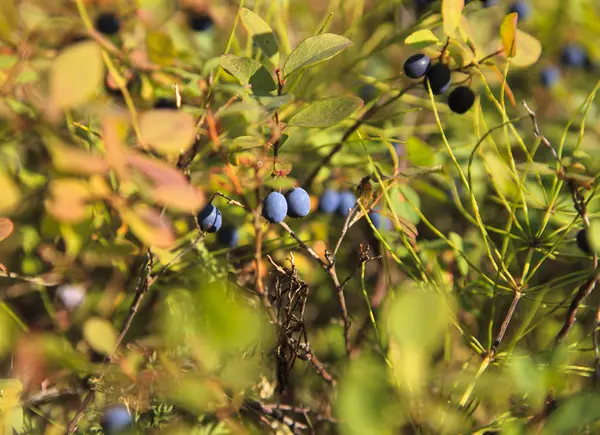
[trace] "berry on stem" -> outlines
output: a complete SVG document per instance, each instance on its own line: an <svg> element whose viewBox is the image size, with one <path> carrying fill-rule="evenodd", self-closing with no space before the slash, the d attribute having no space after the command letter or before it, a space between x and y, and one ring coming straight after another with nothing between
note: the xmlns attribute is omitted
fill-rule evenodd
<svg viewBox="0 0 600 435"><path fill-rule="evenodd" d="M405 61L403 66L405 74L409 77L413 79L417 79L423 77L427 72L430 66L431 62L430 57L422 53L418 53L411 56Z"/></svg>
<svg viewBox="0 0 600 435"><path fill-rule="evenodd" d="M446 64L442 63L437 63L430 68L426 74L426 78L429 82L433 95L439 95L445 93L449 88L451 84L451 72L449 68ZM426 90L427 86L425 82Z"/></svg>
<svg viewBox="0 0 600 435"><path fill-rule="evenodd" d="M570 67L577 67L577 68L585 66L587 56L584 50L578 44L570 43L563 48L561 56L561 61L565 66Z"/></svg>
<svg viewBox="0 0 600 435"><path fill-rule="evenodd" d="M475 100L475 95L473 91L468 87L464 86L459 86L451 92L448 98L448 104L451 110L456 113L461 114L465 113L472 107Z"/></svg>
<svg viewBox="0 0 600 435"><path fill-rule="evenodd" d="M116 435L124 432L124 431L132 426L132 419L126 406L122 405L114 405L105 409L102 415L100 422L102 429L106 435Z"/></svg>
<svg viewBox="0 0 600 435"><path fill-rule="evenodd" d="M560 73L559 69L555 66L549 66L545 68L540 72L540 81L543 87L550 88L555 85L558 81L560 77Z"/></svg>
<svg viewBox="0 0 600 435"><path fill-rule="evenodd" d="M282 222L287 214L288 210L287 202L284 196L280 192L272 192L264 199L262 212L263 216L267 220L272 223L278 223Z"/></svg>
<svg viewBox="0 0 600 435"><path fill-rule="evenodd" d="M227 226L217 233L217 239L219 243L230 248L233 248L239 245L239 233L238 229L232 226Z"/></svg>
<svg viewBox="0 0 600 435"><path fill-rule="evenodd" d="M320 198L319 203L319 210L325 213L330 214L334 213L337 209L340 203L340 195L337 191L330 189L326 189Z"/></svg>
<svg viewBox="0 0 600 435"><path fill-rule="evenodd" d="M591 254L592 250L588 240L587 234L588 234L587 228L584 228L577 233L576 238L577 244L580 249L585 253L587 254Z"/></svg>
<svg viewBox="0 0 600 435"><path fill-rule="evenodd" d="M107 35L113 35L118 33L120 29L120 19L116 14L109 12L99 14L96 18L95 25L96 30L101 33Z"/></svg>
<svg viewBox="0 0 600 435"><path fill-rule="evenodd" d="M187 14L187 21L189 26L193 31L200 32L204 32L208 30L213 27L214 23L210 15L206 13L191 10Z"/></svg>
<svg viewBox="0 0 600 435"><path fill-rule="evenodd" d="M337 213L343 217L347 217L349 212L356 204L356 197L353 192L349 191L344 191L339 194L340 198L339 205L337 209Z"/></svg>
<svg viewBox="0 0 600 435"><path fill-rule="evenodd" d="M213 233L217 231L221 228L222 222L222 216L220 211L213 204L208 204L197 216L198 223L201 229L209 233Z"/></svg>
<svg viewBox="0 0 600 435"><path fill-rule="evenodd" d="M310 197L304 189L300 188L292 188L285 196L286 201L288 209L287 214L290 218L296 218L305 217L310 211Z"/></svg>

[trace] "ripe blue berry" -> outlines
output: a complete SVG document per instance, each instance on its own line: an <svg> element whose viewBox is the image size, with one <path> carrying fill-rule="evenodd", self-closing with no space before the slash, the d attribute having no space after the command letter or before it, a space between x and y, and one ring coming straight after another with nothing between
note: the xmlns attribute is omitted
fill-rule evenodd
<svg viewBox="0 0 600 435"><path fill-rule="evenodd" d="M403 67L406 75L411 78L415 79L423 77L427 72L430 66L431 62L430 57L424 54L418 53L409 57L405 62Z"/></svg>
<svg viewBox="0 0 600 435"><path fill-rule="evenodd" d="M86 294L85 289L80 285L67 284L60 286L57 292L57 296L67 310L72 311L76 309L85 299Z"/></svg>
<svg viewBox="0 0 600 435"><path fill-rule="evenodd" d="M279 223L283 221L288 211L288 206L285 197L281 193L277 192L271 192L264 200L262 213L264 218L273 223Z"/></svg>
<svg viewBox="0 0 600 435"><path fill-rule="evenodd" d="M95 26L96 30L101 33L107 35L113 35L118 33L120 29L120 18L113 13L108 12L100 14L96 17Z"/></svg>
<svg viewBox="0 0 600 435"><path fill-rule="evenodd" d="M555 66L550 66L543 69L540 73L540 81L543 87L550 88L555 85L558 81L560 76L560 70Z"/></svg>
<svg viewBox="0 0 600 435"><path fill-rule="evenodd" d="M337 209L338 214L343 217L347 217L350 210L355 206L356 202L356 196L350 191L344 191L340 193L340 200L339 205Z"/></svg>
<svg viewBox="0 0 600 435"><path fill-rule="evenodd" d="M579 45L571 43L564 47L561 56L561 60L564 65L570 67L581 67L585 66L587 56L585 52Z"/></svg>
<svg viewBox="0 0 600 435"><path fill-rule="evenodd" d="M330 214L335 212L339 206L340 202L340 196L339 192L330 189L326 189L320 198L319 203L319 210L325 213Z"/></svg>
<svg viewBox="0 0 600 435"><path fill-rule="evenodd" d="M518 0L514 2L513 2L509 8L509 13L517 12L518 16L518 20L526 19L529 17L530 13L530 8L527 2L523 0Z"/></svg>
<svg viewBox="0 0 600 435"><path fill-rule="evenodd" d="M296 218L305 217L310 211L310 198L308 194L304 189L300 188L294 188L287 192L285 196L287 203L288 210L287 215L291 218Z"/></svg>
<svg viewBox="0 0 600 435"><path fill-rule="evenodd" d="M448 105L452 111L459 114L463 114L467 112L472 106L475 100L475 95L473 91L468 87L464 86L459 86L451 92L448 98Z"/></svg>
<svg viewBox="0 0 600 435"><path fill-rule="evenodd" d="M577 244L578 246L583 252L587 254L591 254L592 250L587 237L587 230L588 229L584 228L577 233L576 238Z"/></svg>
<svg viewBox="0 0 600 435"><path fill-rule="evenodd" d="M101 427L106 435L116 435L124 432L124 431L132 426L132 419L127 408L123 405L114 405L105 409L100 422Z"/></svg>
<svg viewBox="0 0 600 435"><path fill-rule="evenodd" d="M154 107L156 109L177 109L177 103L175 100L166 98L160 98L155 102Z"/></svg>
<svg viewBox="0 0 600 435"><path fill-rule="evenodd" d="M449 68L446 64L441 63L437 63L430 68L426 74L426 77L429 82L433 95L438 95L442 94L448 90L450 86L451 82L451 72ZM426 83L425 85L427 90Z"/></svg>
<svg viewBox="0 0 600 435"><path fill-rule="evenodd" d="M204 32L210 29L214 24L211 16L205 13L196 11L189 11L187 15L187 19L189 27L194 31L199 32Z"/></svg>
<svg viewBox="0 0 600 435"><path fill-rule="evenodd" d="M230 248L233 248L239 245L239 233L238 229L232 226L225 226L222 230L218 232L217 237L218 242Z"/></svg>
<svg viewBox="0 0 600 435"><path fill-rule="evenodd" d="M212 204L209 204L198 214L197 219L201 229L209 233L213 233L217 231L221 228L222 222L222 216L220 211Z"/></svg>

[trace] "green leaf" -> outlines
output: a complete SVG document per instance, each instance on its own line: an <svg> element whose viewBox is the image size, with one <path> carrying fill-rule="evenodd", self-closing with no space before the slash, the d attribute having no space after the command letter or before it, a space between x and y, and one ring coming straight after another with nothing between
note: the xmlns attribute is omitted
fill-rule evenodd
<svg viewBox="0 0 600 435"><path fill-rule="evenodd" d="M432 166L435 161L435 156L434 152L428 144L424 142L420 139L414 136L410 136L405 146L407 154L408 160L415 166Z"/></svg>
<svg viewBox="0 0 600 435"><path fill-rule="evenodd" d="M11 177L0 169L0 192L3 192L0 196L0 213L5 215L10 213L18 207L21 196L21 193L19 187Z"/></svg>
<svg viewBox="0 0 600 435"><path fill-rule="evenodd" d="M291 94L284 94L279 96L258 96L257 100L265 109L270 110L276 109L294 100L294 96Z"/></svg>
<svg viewBox="0 0 600 435"><path fill-rule="evenodd" d="M256 60L246 57L240 57L233 55L222 55L220 62L222 68L237 79L241 85L251 85L254 95L267 95L276 90L276 85L271 74Z"/></svg>
<svg viewBox="0 0 600 435"><path fill-rule="evenodd" d="M351 41L343 36L327 33L310 37L301 42L289 56L284 65L283 69L284 77L288 77L293 73L309 67L335 56L352 45Z"/></svg>
<svg viewBox="0 0 600 435"><path fill-rule="evenodd" d="M344 96L314 102L300 111L290 120L288 124L293 126L310 127L328 127L337 124L341 122L362 107L364 103L362 99L352 96Z"/></svg>
<svg viewBox="0 0 600 435"><path fill-rule="evenodd" d="M115 330L110 322L104 319L97 317L92 317L86 321L83 327L83 336L93 350L102 354L107 355L112 353L116 345L117 335Z"/></svg>
<svg viewBox="0 0 600 435"><path fill-rule="evenodd" d="M404 43L416 49L421 49L429 46L435 44L440 43L440 41L436 35L432 31L428 29L422 29L414 32L405 38Z"/></svg>
<svg viewBox="0 0 600 435"><path fill-rule="evenodd" d="M581 433L585 426L600 420L600 396L596 394L583 393L571 397L563 399L558 407L550 416L546 427L543 433L546 434Z"/></svg>
<svg viewBox="0 0 600 435"><path fill-rule="evenodd" d="M256 156L251 151L255 149L261 149L263 146L262 142L258 137L252 136L240 136L233 140L228 149L228 160L232 165L237 166L246 162L253 162L256 160Z"/></svg>
<svg viewBox="0 0 600 435"><path fill-rule="evenodd" d="M461 276L465 277L468 273L469 267L467 261L459 252L455 252L456 263ZM460 235L454 232L450 232L449 238L457 248L457 251L464 251L464 247L463 240Z"/></svg>
<svg viewBox="0 0 600 435"><path fill-rule="evenodd" d="M262 18L252 11L246 8L242 8L240 11L240 17L242 22L248 33L271 62L275 65L279 65L279 58L278 45L273 32L271 28Z"/></svg>
<svg viewBox="0 0 600 435"><path fill-rule="evenodd" d="M518 15L515 11L505 16L500 26L500 35L502 42L505 55L510 58L515 56L517 51L516 39L517 25Z"/></svg>
<svg viewBox="0 0 600 435"><path fill-rule="evenodd" d="M196 136L195 123L192 115L188 113L166 109L156 109L142 113L139 118L139 127L144 141L148 145L160 152L167 154L177 154L191 145L194 141Z"/></svg>
<svg viewBox="0 0 600 435"><path fill-rule="evenodd" d="M100 47L93 41L85 41L65 48L54 60L49 72L49 87L51 99L59 108L73 108L79 106L89 100L96 93L104 78L105 70Z"/></svg>
<svg viewBox="0 0 600 435"><path fill-rule="evenodd" d="M456 29L458 27L464 6L464 0L442 0L442 12L444 33L448 36L453 36Z"/></svg>
<svg viewBox="0 0 600 435"><path fill-rule="evenodd" d="M152 62L162 66L168 66L172 65L176 55L175 47L171 38L169 35L158 31L149 31L146 36L146 46L149 60Z"/></svg>

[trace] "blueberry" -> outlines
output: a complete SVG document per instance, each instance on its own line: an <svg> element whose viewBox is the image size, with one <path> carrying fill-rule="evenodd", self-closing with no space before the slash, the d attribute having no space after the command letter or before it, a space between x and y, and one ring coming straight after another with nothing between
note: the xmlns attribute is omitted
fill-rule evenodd
<svg viewBox="0 0 600 435"><path fill-rule="evenodd" d="M358 92L358 96L366 103L367 103L373 100L377 97L378 93L377 89L374 85L370 84L364 84L359 88Z"/></svg>
<svg viewBox="0 0 600 435"><path fill-rule="evenodd" d="M131 427L133 422L127 408L123 405L114 405L105 409L101 418L100 423L102 429L106 435L114 435L124 433L124 431Z"/></svg>
<svg viewBox="0 0 600 435"><path fill-rule="evenodd" d="M349 212L356 204L356 196L350 191L344 191L339 194L340 198L339 205L337 209L338 214L343 217L347 217Z"/></svg>
<svg viewBox="0 0 600 435"><path fill-rule="evenodd" d="M426 77L429 82L433 95L438 95L442 94L448 90L450 86L451 82L451 72L449 68L446 64L441 63L437 63L428 70Z"/></svg>
<svg viewBox="0 0 600 435"><path fill-rule="evenodd" d="M426 55L421 53L417 53L409 57L405 62L403 67L406 75L411 78L415 79L423 77L427 72L430 66L431 62L430 57Z"/></svg>
<svg viewBox="0 0 600 435"><path fill-rule="evenodd" d="M579 45L571 43L565 46L562 51L561 58L562 63L566 66L571 67L581 67L585 66L587 56L584 50Z"/></svg>
<svg viewBox="0 0 600 435"><path fill-rule="evenodd" d="M113 13L108 12L99 14L96 18L95 25L96 30L101 33L107 35L113 35L118 33L120 29L120 20L118 16Z"/></svg>
<svg viewBox="0 0 600 435"><path fill-rule="evenodd" d="M200 32L204 32L210 29L214 24L211 16L203 12L193 11L189 11L187 14L187 21L189 26L193 31Z"/></svg>
<svg viewBox="0 0 600 435"><path fill-rule="evenodd" d="M448 104L451 110L456 113L460 114L464 114L472 107L475 100L475 95L473 91L468 87L464 86L459 86L453 90L450 94L448 98Z"/></svg>
<svg viewBox="0 0 600 435"><path fill-rule="evenodd" d="M486 8L496 5L498 2L498 0L482 0L481 2L483 7Z"/></svg>
<svg viewBox="0 0 600 435"><path fill-rule="evenodd" d="M222 230L218 232L217 237L218 242L227 247L232 248L238 246L239 242L239 233L238 229L232 226L225 226Z"/></svg>
<svg viewBox="0 0 600 435"><path fill-rule="evenodd" d="M433 4L435 0L414 0L413 2L417 15L420 15L427 11L432 4Z"/></svg>
<svg viewBox="0 0 600 435"><path fill-rule="evenodd" d="M330 189L326 189L323 193L319 201L319 210L325 213L330 214L334 213L337 209L340 203L340 196L339 192Z"/></svg>
<svg viewBox="0 0 600 435"><path fill-rule="evenodd" d="M372 210L369 214L369 218L370 218L374 226L379 230L383 229L387 230L391 227L391 223L387 217L383 216L380 212Z"/></svg>
<svg viewBox="0 0 600 435"><path fill-rule="evenodd" d="M160 98L155 102L154 107L156 109L177 109L177 103L175 100L166 98Z"/></svg>
<svg viewBox="0 0 600 435"><path fill-rule="evenodd" d="M550 88L555 85L558 81L560 76L560 70L555 66L549 66L545 68L540 72L540 81L543 87Z"/></svg>
<svg viewBox="0 0 600 435"><path fill-rule="evenodd" d="M523 0L517 0L510 5L509 9L509 13L517 12L518 16L518 20L526 19L529 17L530 13L530 8L527 2Z"/></svg>
<svg viewBox="0 0 600 435"><path fill-rule="evenodd" d="M577 244L580 249L585 253L587 254L591 254L592 250L589 243L587 235L587 228L584 228L577 233L576 238Z"/></svg>
<svg viewBox="0 0 600 435"><path fill-rule="evenodd" d="M304 217L310 212L310 208L311 204L309 195L304 189L300 188L294 188L287 192L285 196L287 203L288 210L287 215L291 218L297 218Z"/></svg>
<svg viewBox="0 0 600 435"><path fill-rule="evenodd" d="M209 204L198 214L197 219L201 229L206 232L213 233L217 231L221 228L222 222L222 216L220 211L212 204Z"/></svg>
<svg viewBox="0 0 600 435"><path fill-rule="evenodd" d="M85 298L85 290L82 286L78 285L69 284L65 284L58 288L57 295L60 300L67 310L72 311L76 309L83 302Z"/></svg>
<svg viewBox="0 0 600 435"><path fill-rule="evenodd" d="M288 207L286 199L281 193L273 191L264 200L262 213L264 218L273 223L279 223L283 221L288 211Z"/></svg>

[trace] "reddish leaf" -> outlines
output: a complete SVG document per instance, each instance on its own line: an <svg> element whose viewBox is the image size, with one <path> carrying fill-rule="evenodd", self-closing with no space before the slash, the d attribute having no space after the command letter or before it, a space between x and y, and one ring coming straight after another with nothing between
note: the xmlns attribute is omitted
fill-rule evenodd
<svg viewBox="0 0 600 435"><path fill-rule="evenodd" d="M4 240L5 239L12 233L14 229L14 225L12 221L8 218L4 217L0 217L0 241Z"/></svg>
<svg viewBox="0 0 600 435"><path fill-rule="evenodd" d="M122 217L128 225L135 236L146 245L155 246L162 248L167 248L175 243L176 239L172 224L169 218L161 215L159 211L145 204L137 204L132 207L122 210Z"/></svg>

